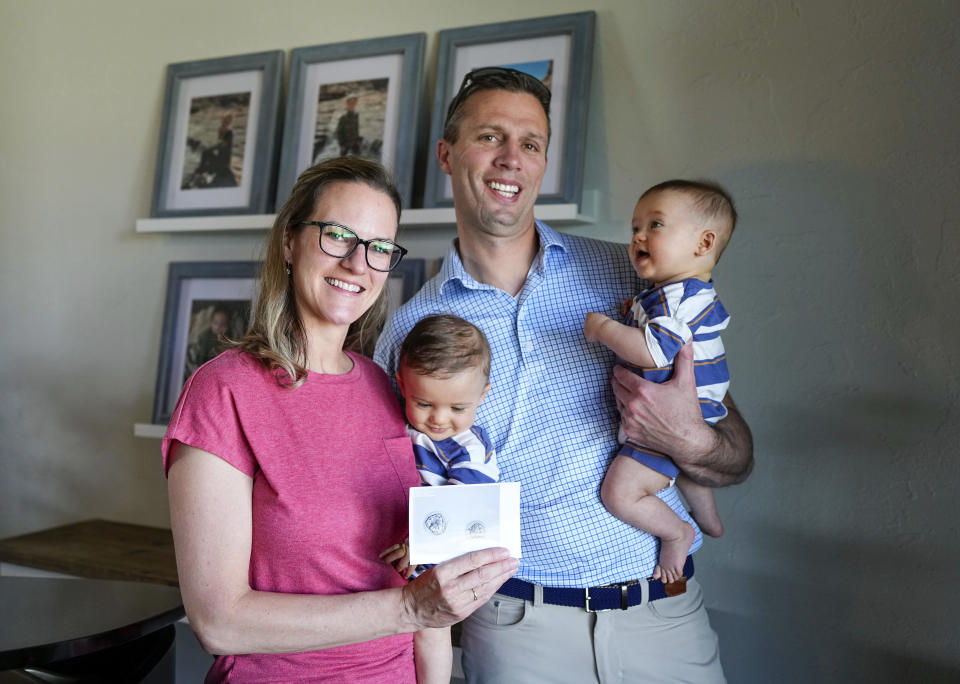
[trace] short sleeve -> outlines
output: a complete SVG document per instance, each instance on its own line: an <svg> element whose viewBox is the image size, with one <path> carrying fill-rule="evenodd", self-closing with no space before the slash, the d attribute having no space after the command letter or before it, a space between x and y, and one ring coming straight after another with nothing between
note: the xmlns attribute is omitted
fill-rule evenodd
<svg viewBox="0 0 960 684"><path fill-rule="evenodd" d="M664 316L648 319L645 328L645 335L648 347L657 367L662 368L670 366L683 344L692 337L692 333L688 325L683 321L673 317Z"/></svg>
<svg viewBox="0 0 960 684"><path fill-rule="evenodd" d="M161 446L164 471L167 475L170 465L170 453L175 440L208 452L226 461L242 472L253 477L257 470L257 462L244 433L243 426L238 416L238 397L233 388L241 386L244 374L236 363L229 363L222 356L200 367L187 381L172 415Z"/></svg>

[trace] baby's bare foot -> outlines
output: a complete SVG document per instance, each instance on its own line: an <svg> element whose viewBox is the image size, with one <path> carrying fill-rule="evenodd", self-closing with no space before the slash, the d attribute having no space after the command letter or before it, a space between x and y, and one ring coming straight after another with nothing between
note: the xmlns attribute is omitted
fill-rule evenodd
<svg viewBox="0 0 960 684"><path fill-rule="evenodd" d="M694 515L696 521L702 532L712 537L719 537L723 535L724 531L724 527L722 521L714 508L712 512L699 512Z"/></svg>
<svg viewBox="0 0 960 684"><path fill-rule="evenodd" d="M695 537L695 533L693 527L687 523L683 523L680 534L672 538L661 538L659 562L654 572L653 578L662 580L665 584L674 582L683 576L683 567L686 559Z"/></svg>

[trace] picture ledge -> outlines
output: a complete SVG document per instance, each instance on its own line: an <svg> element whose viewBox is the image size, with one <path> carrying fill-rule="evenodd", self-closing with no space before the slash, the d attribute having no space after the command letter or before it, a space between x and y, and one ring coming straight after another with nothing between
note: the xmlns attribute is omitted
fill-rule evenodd
<svg viewBox="0 0 960 684"><path fill-rule="evenodd" d="M163 218L144 218L136 220L136 233L156 233L270 230L275 219L275 214L253 214L251 215L223 215ZM537 204L535 210L535 218L559 225L596 222L592 212L581 213L580 208L577 204ZM455 226L455 215L453 207L442 208L411 208L403 211L401 224L405 226ZM585 202L585 208L595 206L592 202ZM584 192L584 200L588 199L588 192Z"/></svg>

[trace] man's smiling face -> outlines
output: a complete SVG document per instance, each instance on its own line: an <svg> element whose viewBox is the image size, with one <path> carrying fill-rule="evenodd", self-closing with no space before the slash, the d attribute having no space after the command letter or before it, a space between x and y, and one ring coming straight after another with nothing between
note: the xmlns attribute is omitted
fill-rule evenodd
<svg viewBox="0 0 960 684"><path fill-rule="evenodd" d="M548 122L542 106L534 96L527 93L498 90L482 90L471 95L464 105L465 113L460 123L457 142L441 140L438 145L438 156L442 169L451 176L458 223L461 228L480 231L497 236L515 235L532 228L534 207L546 167L546 152L548 141Z"/></svg>

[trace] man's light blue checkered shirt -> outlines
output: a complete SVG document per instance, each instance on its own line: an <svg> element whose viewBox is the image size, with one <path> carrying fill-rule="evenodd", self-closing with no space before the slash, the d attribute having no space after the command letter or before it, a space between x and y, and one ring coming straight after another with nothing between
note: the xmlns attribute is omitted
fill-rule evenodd
<svg viewBox="0 0 960 684"><path fill-rule="evenodd" d="M492 347L491 390L478 411L477 421L486 427L498 455L501 481L521 482L522 557L517 578L546 586L583 587L650 577L657 560L657 539L615 518L605 510L598 493L607 466L618 449L617 434L619 419L610 382L614 357L603 345L586 343L582 330L586 312L597 311L619 319L619 304L639 291L640 283L629 262L626 246L558 233L538 220L539 250L521 292L516 297L475 280L465 271L455 246L451 246L439 273L393 316L377 345L375 359L393 378L401 340L420 318L434 313L452 313L468 320L484 331ZM662 493L660 497L697 530L692 552L702 545L701 533L684 509L674 486Z"/></svg>

